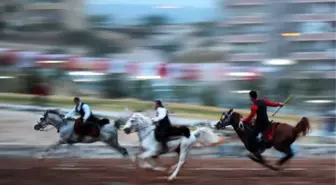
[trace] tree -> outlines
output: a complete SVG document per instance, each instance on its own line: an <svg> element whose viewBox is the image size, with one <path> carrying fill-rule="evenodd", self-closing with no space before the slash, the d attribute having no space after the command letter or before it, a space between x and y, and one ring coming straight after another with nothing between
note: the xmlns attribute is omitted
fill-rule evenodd
<svg viewBox="0 0 336 185"><path fill-rule="evenodd" d="M174 84L176 85L172 86L173 92L174 97L178 100L176 101L182 102L186 101L189 97L190 99L190 87L184 83L182 84Z"/></svg>
<svg viewBox="0 0 336 185"><path fill-rule="evenodd" d="M173 41L171 42L170 42L166 44L155 46L153 46L153 49L161 50L163 52L168 55L169 55L173 52L178 51L181 47L181 43Z"/></svg>
<svg viewBox="0 0 336 185"><path fill-rule="evenodd" d="M144 100L152 100L154 96L153 89L151 85L151 82L147 80L137 80L133 81L133 85L132 97L133 97Z"/></svg>
<svg viewBox="0 0 336 185"><path fill-rule="evenodd" d="M103 27L109 25L111 22L111 18L109 16L105 15L92 15L87 18L88 23L91 28L99 27Z"/></svg>
<svg viewBox="0 0 336 185"><path fill-rule="evenodd" d="M128 96L129 89L129 85L126 80L124 75L116 73L118 74L112 73L114 74L107 74L104 79L101 83L101 88L102 86L103 93L106 98L123 98Z"/></svg>
<svg viewBox="0 0 336 185"><path fill-rule="evenodd" d="M203 105L210 106L217 106L217 101L218 103L217 98L218 98L217 95L218 91L217 93L217 87L213 86L210 86L203 88L200 93L200 99Z"/></svg>
<svg viewBox="0 0 336 185"><path fill-rule="evenodd" d="M280 79L278 82L277 86L276 87L277 95L280 96L276 98L279 98L281 101L281 99L285 99L291 94L293 86L293 79Z"/></svg>
<svg viewBox="0 0 336 185"><path fill-rule="evenodd" d="M65 32L62 37L65 43L69 45L84 46L90 49L90 51L89 55L98 57L103 56L110 53L115 53L123 51L119 44L115 43L116 42L112 40L108 40L100 38L93 33L95 32L85 31L72 31L70 32Z"/></svg>
<svg viewBox="0 0 336 185"><path fill-rule="evenodd" d="M3 13L0 12L0 38L2 35L2 33L3 35L6 27L6 23L3 18Z"/></svg>
<svg viewBox="0 0 336 185"><path fill-rule="evenodd" d="M216 24L215 22L203 22L196 24L197 30L197 31L194 32L193 35L198 37L202 37L211 36L213 35L213 32L215 28Z"/></svg>
<svg viewBox="0 0 336 185"><path fill-rule="evenodd" d="M154 27L168 24L169 20L166 16L160 15L148 15L150 16L146 16L142 18L142 24L145 26Z"/></svg>
<svg viewBox="0 0 336 185"><path fill-rule="evenodd" d="M166 25L169 23L169 18L165 17L167 16L159 15L151 15L141 18L142 25L146 30L146 35L155 34L157 30L155 29L159 26Z"/></svg>

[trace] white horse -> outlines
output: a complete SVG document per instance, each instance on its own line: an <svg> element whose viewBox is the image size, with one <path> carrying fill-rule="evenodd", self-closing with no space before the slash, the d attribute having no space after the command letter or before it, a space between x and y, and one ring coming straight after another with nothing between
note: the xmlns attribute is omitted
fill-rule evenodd
<svg viewBox="0 0 336 185"><path fill-rule="evenodd" d="M100 130L99 136L95 137L87 136L82 137L76 134L74 126L75 125L73 121L68 121L63 119L63 115L62 115L56 110L47 110L42 116L38 122L34 127L35 130L42 130L49 125L50 125L56 128L60 135L60 138L53 144L46 149L43 153L41 157L43 158L47 156L50 151L54 150L58 147L63 144L68 144L71 146L76 143L85 143L104 142L109 146L115 149L124 157L130 157L134 162L134 158L129 155L127 150L119 144L118 139L118 129L122 122L121 118L117 120L112 123L107 119L99 120Z"/></svg>
<svg viewBox="0 0 336 185"><path fill-rule="evenodd" d="M185 162L186 156L191 149L194 144L198 141L206 144L213 145L219 144L223 142L223 139L219 137L208 128L204 127L200 128L190 134L188 127L183 126L181 127L176 127L174 132L176 136L170 138L169 142L167 144L170 152L175 151L179 153L179 159L178 163L172 166L169 171L170 172L175 171L169 176L168 181L172 181L177 175L180 169ZM148 117L140 113L134 113L127 121L123 128L124 132L128 134L135 132L138 132L138 135L143 152L137 157L154 170L166 170L163 168L157 167L153 157L159 156L161 151L162 146L156 139L154 130L155 128L151 119ZM141 165L142 168L146 167L145 165Z"/></svg>

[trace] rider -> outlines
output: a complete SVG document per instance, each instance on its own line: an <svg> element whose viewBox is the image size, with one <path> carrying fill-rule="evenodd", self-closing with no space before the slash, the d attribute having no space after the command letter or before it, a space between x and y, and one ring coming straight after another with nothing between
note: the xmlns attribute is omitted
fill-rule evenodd
<svg viewBox="0 0 336 185"><path fill-rule="evenodd" d="M257 145L257 137L259 133L263 133L268 127L270 123L268 118L267 111L267 106L274 107L282 107L284 103L276 102L272 102L267 99L258 99L257 92L253 90L249 92L250 99L252 102L251 111L248 116L242 119L241 121L246 124L251 124L254 117L256 114L255 126L253 130L251 132L249 136L248 143L249 146L255 146L256 143Z"/></svg>
<svg viewBox="0 0 336 185"><path fill-rule="evenodd" d="M76 113L80 115L80 117L78 118L81 123L83 129L89 124L87 123L95 124L97 120L97 118L93 115L89 106L89 105L81 101L79 97L76 97L73 99L75 106L68 114L66 114L64 118L66 119L76 114Z"/></svg>
<svg viewBox="0 0 336 185"><path fill-rule="evenodd" d="M156 117L152 118L153 123L154 122L158 122L157 126L155 130L156 135L161 143L162 145L162 153L168 152L168 148L167 143L169 130L171 126L171 124L168 115L168 110L165 108L160 100L155 100L154 103L154 108L156 111Z"/></svg>

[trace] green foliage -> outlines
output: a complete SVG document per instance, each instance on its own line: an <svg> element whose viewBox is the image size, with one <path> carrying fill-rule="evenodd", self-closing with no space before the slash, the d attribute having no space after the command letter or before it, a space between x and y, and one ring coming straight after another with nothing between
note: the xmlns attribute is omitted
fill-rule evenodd
<svg viewBox="0 0 336 185"><path fill-rule="evenodd" d="M201 22L203 23L199 23L196 25L198 29L192 34L195 36L202 37L206 36L210 36L213 35L214 30L216 25L214 22Z"/></svg>
<svg viewBox="0 0 336 185"><path fill-rule="evenodd" d="M128 97L129 88L129 83L127 83L125 75L116 73L111 73L113 74L107 74L104 79L101 83L101 86L105 97L108 98L123 98Z"/></svg>
<svg viewBox="0 0 336 185"><path fill-rule="evenodd" d="M171 42L163 45L155 46L152 48L163 51L164 53L169 54L173 52L177 51L181 48L181 44L178 42Z"/></svg>
<svg viewBox="0 0 336 185"><path fill-rule="evenodd" d="M43 78L42 77L39 72L34 69L30 69L30 70L23 73L20 77L23 83L22 84L23 88L22 89L23 93L32 94L33 92L33 88L37 83L41 83Z"/></svg>
<svg viewBox="0 0 336 185"><path fill-rule="evenodd" d="M202 105L211 106L217 106L217 99L218 91L216 86L207 86L209 87L202 88L201 92L200 93L200 99L202 103Z"/></svg>
<svg viewBox="0 0 336 185"><path fill-rule="evenodd" d="M293 79L280 79L277 84L276 89L278 97L280 100L285 99L291 94L293 87Z"/></svg>
<svg viewBox="0 0 336 185"><path fill-rule="evenodd" d="M180 85L181 84L177 84L173 86L172 87L173 91L172 92L174 96L174 98L178 100L180 102L182 102L186 100L190 97L190 88L189 86L184 84Z"/></svg>
<svg viewBox="0 0 336 185"><path fill-rule="evenodd" d="M0 38L2 34L3 34L6 27L6 23L3 18L3 15L0 11Z"/></svg>
<svg viewBox="0 0 336 185"><path fill-rule="evenodd" d="M21 26L16 28L17 31L44 31L57 30L62 29L62 25L60 23L54 22L42 22L44 23L40 23L25 25Z"/></svg>
<svg viewBox="0 0 336 185"><path fill-rule="evenodd" d="M115 53L120 52L123 50L122 49L118 44L113 41L99 38L93 33L89 31L72 31L70 32L65 32L62 37L65 43L66 44L71 45L84 46L90 49L90 51L89 55L99 57L109 53Z"/></svg>
<svg viewBox="0 0 336 185"><path fill-rule="evenodd" d="M132 84L133 89L132 93L132 97L134 97L138 99L145 100L152 100L154 96L154 94L152 86L150 81L148 80L134 80Z"/></svg>
<svg viewBox="0 0 336 185"><path fill-rule="evenodd" d="M68 31L70 32L66 32L61 36L65 43L65 44L72 45L89 45L94 42L97 41L98 38L92 33L88 31Z"/></svg>
<svg viewBox="0 0 336 185"><path fill-rule="evenodd" d="M98 39L88 45L89 49L90 47L90 51L89 55L91 56L95 56L100 57L98 56L103 56L110 53L115 53L122 52L123 49L116 43L115 42L110 40L106 40L98 38Z"/></svg>
<svg viewBox="0 0 336 185"><path fill-rule="evenodd" d="M105 15L92 15L87 18L88 23L91 28L98 27L100 27L108 25L111 21L110 17L109 17Z"/></svg>
<svg viewBox="0 0 336 185"><path fill-rule="evenodd" d="M156 29L157 26L160 26L165 25L169 23L169 18L165 16L161 15L148 15L150 16L146 16L142 18L141 19L141 26L146 30L145 32L145 36L152 35L150 34L155 34L157 30Z"/></svg>
<svg viewBox="0 0 336 185"><path fill-rule="evenodd" d="M161 15L150 15L146 16L141 19L144 26L153 27L157 26L164 25L168 24L169 20L169 18L165 16Z"/></svg>

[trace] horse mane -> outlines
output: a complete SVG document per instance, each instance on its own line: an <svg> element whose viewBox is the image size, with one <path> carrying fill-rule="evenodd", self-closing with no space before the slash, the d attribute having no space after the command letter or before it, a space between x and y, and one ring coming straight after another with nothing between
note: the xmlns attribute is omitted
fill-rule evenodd
<svg viewBox="0 0 336 185"><path fill-rule="evenodd" d="M135 112L137 113L133 113L135 114L145 121L146 123L149 122L148 124L152 123L151 122L150 118L146 116L140 112Z"/></svg>
<svg viewBox="0 0 336 185"><path fill-rule="evenodd" d="M50 113L55 114L61 117L63 116L59 111L58 109L49 109L45 112L48 113Z"/></svg>
<svg viewBox="0 0 336 185"><path fill-rule="evenodd" d="M237 118L235 117L242 118L242 115L241 114L237 112L233 112L232 115L232 117L234 117Z"/></svg>

